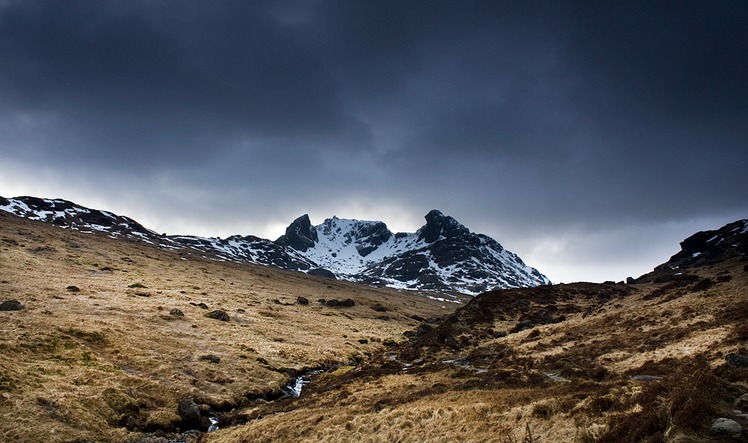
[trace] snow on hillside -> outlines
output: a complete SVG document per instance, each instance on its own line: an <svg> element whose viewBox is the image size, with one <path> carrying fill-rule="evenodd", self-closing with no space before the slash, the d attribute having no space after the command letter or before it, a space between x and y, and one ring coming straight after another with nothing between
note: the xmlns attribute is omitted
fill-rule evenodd
<svg viewBox="0 0 748 443"><path fill-rule="evenodd" d="M0 209L19 216L85 232L99 232L114 238L126 238L173 250L197 252L204 257L237 262L247 262L324 275L367 284L402 289L475 294L494 289L550 284L549 280L536 270L524 264L517 255L504 249L498 242L484 235L472 233L453 218L434 210L425 215L427 223L414 233L392 233L382 221L365 221L333 217L314 227L306 214L298 218L286 229L286 234L274 242L257 237L236 235L226 238L178 235L166 236L147 229L132 219L107 212L82 207L66 200L23 197L8 199L0 197Z"/></svg>
<svg viewBox="0 0 748 443"><path fill-rule="evenodd" d="M358 274L364 271L372 264L407 251L425 246L425 242L419 242L416 234L408 234L396 236L390 232L382 222L366 221L334 217L315 227L319 239L313 247L301 254L316 262L319 266L332 270L337 274L350 275ZM372 242L369 233L381 227L389 238L379 245Z"/></svg>

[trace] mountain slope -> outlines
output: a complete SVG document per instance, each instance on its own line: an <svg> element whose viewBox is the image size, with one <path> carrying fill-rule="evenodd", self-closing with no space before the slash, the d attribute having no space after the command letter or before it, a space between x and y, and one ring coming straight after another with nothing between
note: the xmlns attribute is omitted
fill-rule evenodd
<svg viewBox="0 0 748 443"><path fill-rule="evenodd" d="M100 232L113 237L142 241L163 248L186 251L198 251L204 256L222 260L253 263L312 273L375 286L401 289L464 293L472 295L491 289L544 285L551 282L536 270L528 266L515 254L504 249L498 242L484 235L472 233L453 218L434 210L426 214L426 224L415 233L392 233L383 222L351 220L334 217L315 227L307 215L298 218L286 229L286 233L274 242L257 237L236 235L226 238L209 238L180 235L159 235L129 218L81 206L65 200L22 197L7 199L0 197L0 209L20 216L86 232Z"/></svg>
<svg viewBox="0 0 748 443"><path fill-rule="evenodd" d="M577 283L486 292L477 296L438 324L423 324L407 334L411 339L371 358L357 367L318 377L299 400L257 406L222 417L225 424L242 424L207 436L208 443L232 443L244 441L373 442L555 442L748 442L748 267L748 250L744 249L742 236L748 221L740 221L716 231L696 234L670 262L632 284ZM693 263L682 258L713 257Z"/></svg>
<svg viewBox="0 0 748 443"><path fill-rule="evenodd" d="M438 302L416 293L404 296L396 291L314 277L301 273L250 264L218 261L122 238L88 234L18 217L0 211L0 441L19 443L69 443L73 442L138 443L194 442L209 427L211 415L256 402L265 402L285 395L285 386L306 370L360 362L426 319L433 320L450 312L457 305ZM333 306L332 300L350 300L342 306Z"/></svg>

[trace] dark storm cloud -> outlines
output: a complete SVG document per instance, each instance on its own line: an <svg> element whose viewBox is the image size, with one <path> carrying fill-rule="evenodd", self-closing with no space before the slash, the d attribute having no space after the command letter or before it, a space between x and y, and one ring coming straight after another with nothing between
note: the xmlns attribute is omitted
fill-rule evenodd
<svg viewBox="0 0 748 443"><path fill-rule="evenodd" d="M306 46L303 33L286 29L270 17L263 7L240 3L193 11L154 11L145 3L142 10L128 6L118 10L110 4L62 2L48 3L19 2L3 9L1 33L3 59L12 61L2 73L3 95L6 111L56 116L49 129L60 132L62 144L67 140L73 153L105 157L121 150L150 157L168 154L189 160L211 148L220 150L227 144L266 139L349 142L365 137L365 130L343 114L334 80Z"/></svg>
<svg viewBox="0 0 748 443"><path fill-rule="evenodd" d="M114 188L134 177L133 194L159 189L165 195L196 194L223 210L241 205L287 216L312 211L310 205L344 215L351 201L389 202L419 217L435 206L452 213L469 226L490 226L519 237L563 236L595 229L595 239L626 226L747 213L744 177L748 156L748 5L744 2L581 2L323 1L110 2L0 1L0 160L29 167L65 168L106 193L107 176ZM240 217L259 217L254 210L241 208Z"/></svg>

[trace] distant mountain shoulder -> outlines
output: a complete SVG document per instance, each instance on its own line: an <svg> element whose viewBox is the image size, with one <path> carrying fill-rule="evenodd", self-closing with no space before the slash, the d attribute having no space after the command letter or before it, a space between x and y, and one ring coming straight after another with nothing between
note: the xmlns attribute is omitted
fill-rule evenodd
<svg viewBox="0 0 748 443"><path fill-rule="evenodd" d="M255 263L369 284L402 289L465 293L474 295L489 290L550 284L549 279L535 269L526 265L517 255L503 248L501 244L486 235L473 233L453 218L433 209L425 217L427 223L414 233L392 233L383 222L346 219L331 217L315 227L306 213L290 224L283 235L275 241L249 236L235 235L224 239L177 235L159 235L129 218L80 206L66 200L23 197L8 199L0 197L0 209L20 216L86 232L100 232L115 238L125 238L142 241L164 248L200 251L203 255L223 260Z"/></svg>
<svg viewBox="0 0 748 443"><path fill-rule="evenodd" d="M700 231L680 242L681 250L664 263L658 266L651 272L634 280L639 283L668 281L683 275L683 270L689 268L697 268L714 265L736 257L748 262L748 255L748 218L730 223L716 230Z"/></svg>

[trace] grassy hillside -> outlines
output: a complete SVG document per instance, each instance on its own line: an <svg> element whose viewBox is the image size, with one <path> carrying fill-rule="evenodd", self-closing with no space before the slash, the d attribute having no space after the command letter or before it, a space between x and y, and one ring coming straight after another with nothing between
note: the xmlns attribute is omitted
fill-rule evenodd
<svg viewBox="0 0 748 443"><path fill-rule="evenodd" d="M570 284L484 293L461 306L442 303L419 294L404 294L262 267L219 262L96 235L82 234L0 213L0 302L18 300L25 309L0 312L0 441L165 443L174 441L219 443L240 442L695 442L746 441L746 433L736 437L709 433L714 418L729 418L745 426L748 406L748 268L744 256L721 251L718 259L679 269L661 269L633 284ZM314 367L324 369L298 398L283 397L283 386L296 376ZM331 306L318 300L353 300L353 306ZM219 430L205 434L210 416L217 416Z"/></svg>
<svg viewBox="0 0 748 443"><path fill-rule="evenodd" d="M328 368L343 364L354 364L386 348L385 343L404 339L403 332L417 327L419 320L444 316L455 308L454 303L444 304L419 295L402 296L398 293L263 267L219 262L157 249L143 244L70 231L39 222L33 222L0 212L0 301L17 300L26 309L0 312L0 441L45 442L95 441L107 442L138 441L145 432L186 430L201 424L188 422L178 409L179 400L188 399L201 409L202 420L212 412L227 411L261 398L274 399L293 375L309 368ZM353 307L330 307L317 300L353 300ZM229 321L222 321L218 310L226 313Z"/></svg>
<svg viewBox="0 0 748 443"><path fill-rule="evenodd" d="M420 337L375 356L372 360L338 376L328 375L312 385L302 399L255 406L233 416L234 421L247 424L208 434L208 443L289 441L306 442L581 442L742 441L746 439L708 433L713 420L722 417L747 423L735 410L748 409L748 400L736 406L735 401L748 391L748 368L727 364L726 356L733 353L748 354L748 276L744 261L733 259L715 265L675 272L661 282L626 285L580 283L482 294L434 329L425 328Z"/></svg>

